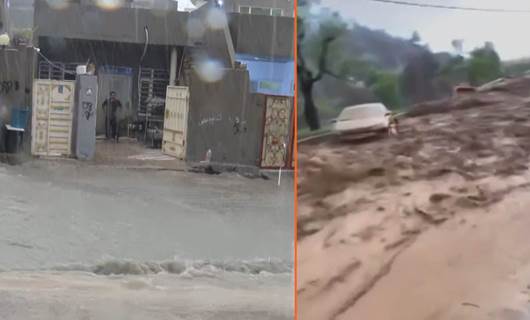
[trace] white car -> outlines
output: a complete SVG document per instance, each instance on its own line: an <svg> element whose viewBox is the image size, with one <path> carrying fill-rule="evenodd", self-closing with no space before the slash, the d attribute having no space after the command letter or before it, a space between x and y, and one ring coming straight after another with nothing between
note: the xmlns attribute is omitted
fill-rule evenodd
<svg viewBox="0 0 530 320"><path fill-rule="evenodd" d="M344 137L364 137L364 136L390 132L391 118L392 113L381 103L368 103L344 108L336 120L334 120L332 129L334 133Z"/></svg>

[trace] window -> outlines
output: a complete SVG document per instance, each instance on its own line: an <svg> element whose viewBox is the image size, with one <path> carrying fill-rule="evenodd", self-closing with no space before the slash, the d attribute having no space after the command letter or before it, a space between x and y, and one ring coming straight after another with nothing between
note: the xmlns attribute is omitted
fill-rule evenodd
<svg viewBox="0 0 530 320"><path fill-rule="evenodd" d="M248 6L240 6L239 8L239 12L242 13L246 14L250 14L250 7Z"/></svg>
<svg viewBox="0 0 530 320"><path fill-rule="evenodd" d="M276 91L280 90L281 86L281 84L277 82L269 81L260 81L259 85L260 89L270 90L272 91Z"/></svg>
<svg viewBox="0 0 530 320"><path fill-rule="evenodd" d="M261 15L282 16L283 14L283 10L278 8L257 7L244 6L240 6L239 8L239 12L245 14Z"/></svg>
<svg viewBox="0 0 530 320"><path fill-rule="evenodd" d="M282 16L283 14L283 10L281 9L276 8L272 8L271 11L271 15L274 16Z"/></svg>
<svg viewBox="0 0 530 320"><path fill-rule="evenodd" d="M270 8L252 7L251 10L251 14L260 15L270 15Z"/></svg>

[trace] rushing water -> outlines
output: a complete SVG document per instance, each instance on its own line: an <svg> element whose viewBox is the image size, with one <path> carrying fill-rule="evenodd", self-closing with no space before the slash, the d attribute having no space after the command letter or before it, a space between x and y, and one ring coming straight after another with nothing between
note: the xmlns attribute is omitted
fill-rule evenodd
<svg viewBox="0 0 530 320"><path fill-rule="evenodd" d="M24 305L49 306L52 298L39 285L53 283L56 301L71 301L66 309L101 301L97 308L90 308L80 313L96 317L106 310L117 310L139 299L138 287L142 298L156 306L152 314L154 319L180 319L166 316L171 304L167 297L169 291L176 297L184 292L183 285L195 290L210 288L209 293L197 296L197 307L182 314L210 314L204 303L213 299L212 293L226 291L226 303L242 310L245 304L252 306L247 316L266 317L268 310L274 313L273 319L292 316L292 274L293 204L292 179L283 177L281 187L271 180L250 179L232 174L214 176L173 172L137 171L60 163L36 162L17 167L0 167L0 268L5 271L0 274L1 309L8 310L8 301L17 314L0 318L13 319L32 318L32 314L23 314ZM255 298L245 302L236 297L247 289ZM147 313L140 304L135 316ZM104 296L95 294L102 288L109 289ZM269 298L260 302L261 294ZM229 311L224 317L233 318Z"/></svg>

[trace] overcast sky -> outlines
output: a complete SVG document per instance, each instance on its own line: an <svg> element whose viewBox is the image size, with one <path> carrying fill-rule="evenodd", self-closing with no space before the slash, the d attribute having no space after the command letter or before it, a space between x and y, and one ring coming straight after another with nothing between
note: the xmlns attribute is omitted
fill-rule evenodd
<svg viewBox="0 0 530 320"><path fill-rule="evenodd" d="M379 3L368 0L321 0L322 5L337 11L346 19L352 19L359 23L373 28L382 29L393 35L409 38L414 30L418 31L423 42L428 44L433 51L452 51L451 40L456 39L464 39L464 50L468 51L482 44L486 41L492 41L503 60L525 57L530 57L530 25L530 13L498 13L462 11L442 9L410 7L392 4ZM486 8L498 8L507 9L530 10L530 0L407 0L413 2L460 6Z"/></svg>

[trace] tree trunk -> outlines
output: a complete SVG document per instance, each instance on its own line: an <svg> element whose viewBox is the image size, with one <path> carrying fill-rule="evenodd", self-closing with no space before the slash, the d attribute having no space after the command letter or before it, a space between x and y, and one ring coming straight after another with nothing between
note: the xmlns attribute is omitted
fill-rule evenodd
<svg viewBox="0 0 530 320"><path fill-rule="evenodd" d="M320 124L318 111L316 107L312 96L313 82L301 86L302 92L304 99L304 113L305 119L311 131L320 129Z"/></svg>

